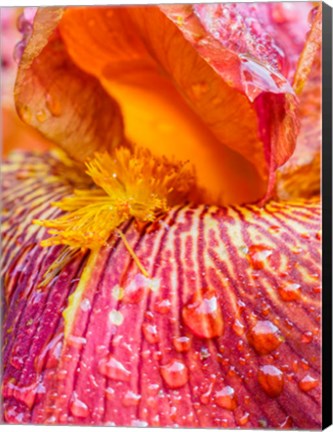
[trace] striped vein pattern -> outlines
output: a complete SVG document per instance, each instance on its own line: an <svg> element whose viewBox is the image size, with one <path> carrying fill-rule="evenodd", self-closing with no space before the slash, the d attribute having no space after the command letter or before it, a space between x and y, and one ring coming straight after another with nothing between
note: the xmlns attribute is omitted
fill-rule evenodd
<svg viewBox="0 0 333 432"><path fill-rule="evenodd" d="M110 246L91 253L83 252L75 256L46 287L41 286L42 276L62 251L62 246L41 249L38 242L47 237L45 229L31 224L33 219L56 217L60 211L49 204L72 193L77 184L74 176L64 175L66 168L55 154L14 153L3 166L2 264L3 295L5 300L3 329L3 397L5 421L11 423L79 424L88 425L215 427L261 427L319 429L321 424L321 207L318 199L268 203L264 208L250 206L222 208L190 205L175 208L162 220L139 229L130 221L122 226L122 231L152 279L147 279L141 274L120 238L110 239ZM62 314L68 306L68 298L75 290L94 253L95 255L80 303L67 311L74 318L70 334L64 338L65 321Z"/></svg>

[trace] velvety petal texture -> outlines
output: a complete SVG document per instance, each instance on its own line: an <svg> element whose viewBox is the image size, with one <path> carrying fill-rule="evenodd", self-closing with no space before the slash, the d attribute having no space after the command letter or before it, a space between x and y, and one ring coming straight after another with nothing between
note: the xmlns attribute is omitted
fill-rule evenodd
<svg viewBox="0 0 333 432"><path fill-rule="evenodd" d="M43 248L38 243L47 236L45 229L30 223L36 218L53 218L60 212L49 204L82 187L81 178L67 159L53 154L34 155L16 153L4 164L3 223L3 267L5 300L3 393L5 421L12 423L82 424L135 426L258 427L317 429L321 427L321 338L320 334L321 218L320 203L317 198L269 203L262 208L251 206L218 207L198 206L175 207L163 220L139 228L129 221L121 231L150 276L142 275L120 237L110 237L110 246L89 253L81 251L59 272L47 286L43 286L44 274L62 252L62 246Z"/></svg>

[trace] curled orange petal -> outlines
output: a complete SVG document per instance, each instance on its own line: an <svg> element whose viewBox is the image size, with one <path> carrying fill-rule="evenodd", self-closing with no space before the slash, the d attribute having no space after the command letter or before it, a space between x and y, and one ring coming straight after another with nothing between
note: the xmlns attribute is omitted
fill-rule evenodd
<svg viewBox="0 0 333 432"><path fill-rule="evenodd" d="M286 43L280 48L278 38L282 32L267 34L264 29L268 22L275 24L276 18L265 5L258 5L258 11L253 12L248 5L240 6L216 5L168 5L159 7L79 8L68 9L59 25L61 35L71 57L81 68L97 77L108 92L120 104L124 118L125 133L128 138L160 155L174 156L181 160L190 160L196 167L199 186L204 189L203 201L220 203L254 201L269 195L272 191L275 170L291 156L299 124L295 113L297 102L293 90L285 75L290 71L280 53L285 47L286 57L299 55L302 45L299 39L293 51ZM265 37L269 42L265 43L263 56L259 42ZM259 30L257 36L253 29L257 26ZM237 14L241 22L233 20ZM211 22L218 23L214 29Z"/></svg>
<svg viewBox="0 0 333 432"><path fill-rule="evenodd" d="M117 105L105 92L98 81L75 66L69 57L59 35L57 26L64 12L62 8L44 8L37 12L34 22L33 32L24 51L19 67L15 89L16 104L19 115L24 121L40 131L48 138L61 146L75 160L82 161L93 154L96 148L110 150L123 139L123 130L121 114Z"/></svg>

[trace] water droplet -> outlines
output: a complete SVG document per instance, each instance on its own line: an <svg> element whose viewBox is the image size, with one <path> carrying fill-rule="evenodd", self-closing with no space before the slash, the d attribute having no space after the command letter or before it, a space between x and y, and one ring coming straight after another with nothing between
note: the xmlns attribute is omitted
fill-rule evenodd
<svg viewBox="0 0 333 432"><path fill-rule="evenodd" d="M208 388L207 391L200 396L200 400L202 404L207 405L210 401L214 385L215 381L210 383Z"/></svg>
<svg viewBox="0 0 333 432"><path fill-rule="evenodd" d="M196 336L203 338L211 338L221 336L223 332L223 321L222 314L215 291L211 289L205 289L197 292L192 300L188 304L183 307L182 314L185 323Z"/></svg>
<svg viewBox="0 0 333 432"><path fill-rule="evenodd" d="M163 299L157 302L156 302L154 307L155 311L161 314L166 314L170 312L171 308L171 303L169 299Z"/></svg>
<svg viewBox="0 0 333 432"><path fill-rule="evenodd" d="M301 290L300 291L301 286L298 284L287 284L283 286L278 288L278 291L281 298L285 301L294 301L299 299L300 298Z"/></svg>
<svg viewBox="0 0 333 432"><path fill-rule="evenodd" d="M188 381L188 370L185 364L181 360L173 359L168 363L160 367L160 371L163 379L169 387L175 389L184 386Z"/></svg>
<svg viewBox="0 0 333 432"><path fill-rule="evenodd" d="M35 402L36 395L41 393L45 393L45 387L41 383L35 382L29 385L25 386L16 385L14 379L10 379L5 383L3 383L3 397L8 398L14 398L18 401L23 402L29 409L33 406Z"/></svg>
<svg viewBox="0 0 333 432"><path fill-rule="evenodd" d="M277 348L281 344L282 340L278 329L274 324L267 320L263 321L258 321L251 329L247 334L247 338L249 342L260 355L268 354Z"/></svg>
<svg viewBox="0 0 333 432"><path fill-rule="evenodd" d="M90 310L91 308L91 304L89 300L90 299L83 299L81 302L80 306L81 310L85 312Z"/></svg>
<svg viewBox="0 0 333 432"><path fill-rule="evenodd" d="M178 337L175 337L173 340L173 344L177 352L186 352L190 350L191 344L191 338L187 336L182 336Z"/></svg>
<svg viewBox="0 0 333 432"><path fill-rule="evenodd" d="M287 416L284 422L280 424L280 428L285 429L289 429L293 428L293 422L291 417L289 416Z"/></svg>
<svg viewBox="0 0 333 432"><path fill-rule="evenodd" d="M153 356L153 357L158 363L162 358L162 352L160 351L154 351Z"/></svg>
<svg viewBox="0 0 333 432"><path fill-rule="evenodd" d="M241 336L244 332L244 326L240 321L239 319L236 319L232 327L233 331L239 336Z"/></svg>
<svg viewBox="0 0 333 432"><path fill-rule="evenodd" d="M126 369L124 365L119 361L115 359L112 355L110 355L100 361L99 364L99 372L111 379L122 381L128 381L130 377L130 371Z"/></svg>
<svg viewBox="0 0 333 432"><path fill-rule="evenodd" d="M31 109L26 105L22 107L20 113L23 119L26 123L31 123L32 115Z"/></svg>
<svg viewBox="0 0 333 432"><path fill-rule="evenodd" d="M258 422L259 427L264 428L262 429L266 429L268 425L268 421L266 419L262 418L263 419L259 419Z"/></svg>
<svg viewBox="0 0 333 432"><path fill-rule="evenodd" d="M322 289L321 286L316 286L314 287L313 288L313 292L316 294L320 294Z"/></svg>
<svg viewBox="0 0 333 432"><path fill-rule="evenodd" d="M148 343L155 344L159 342L159 336L158 334L156 325L153 324L148 322L144 322L142 325L142 329L144 336Z"/></svg>
<svg viewBox="0 0 333 432"><path fill-rule="evenodd" d="M137 394L130 390L126 392L122 401L125 407L126 406L136 406L138 405L141 398L141 395Z"/></svg>
<svg viewBox="0 0 333 432"><path fill-rule="evenodd" d="M256 270L258 270L263 269L268 258L272 255L272 251L269 247L262 245L253 245L249 247L249 252L248 254L251 266Z"/></svg>
<svg viewBox="0 0 333 432"><path fill-rule="evenodd" d="M72 335L70 335L67 340L68 344L74 347L80 348L82 345L86 344L87 340L86 338Z"/></svg>
<svg viewBox="0 0 333 432"><path fill-rule="evenodd" d="M113 388L109 387L108 386L105 390L105 395L108 400L113 400L115 394L115 390Z"/></svg>
<svg viewBox="0 0 333 432"><path fill-rule="evenodd" d="M260 385L266 394L271 397L274 398L280 395L283 389L284 385L284 381L283 372L279 369L274 366L270 365L261 366L258 373L258 381Z"/></svg>
<svg viewBox="0 0 333 432"><path fill-rule="evenodd" d="M151 280L140 273L139 273L125 286L124 290L124 294L123 301L126 303L139 303L143 298L148 287L148 285Z"/></svg>
<svg viewBox="0 0 333 432"><path fill-rule="evenodd" d="M304 392L307 392L317 387L319 383L319 381L311 376L311 375L308 374L300 380L298 384L299 388Z"/></svg>
<svg viewBox="0 0 333 432"><path fill-rule="evenodd" d="M207 347L201 347L200 352L200 360L205 360L210 357L210 353Z"/></svg>
<svg viewBox="0 0 333 432"><path fill-rule="evenodd" d="M234 389L229 386L225 386L222 390L215 393L215 402L221 407L228 410L232 411L236 409L237 407L237 400Z"/></svg>
<svg viewBox="0 0 333 432"><path fill-rule="evenodd" d="M208 84L205 82L198 82L200 83L196 83L191 86L192 93L196 99L200 99L208 90Z"/></svg>
<svg viewBox="0 0 333 432"><path fill-rule="evenodd" d="M237 423L239 426L243 426L247 424L249 420L250 416L251 415L247 412L246 412L236 415Z"/></svg>
<svg viewBox="0 0 333 432"><path fill-rule="evenodd" d="M113 309L109 314L109 319L111 323L117 326L119 326L123 323L124 319L124 318L121 312Z"/></svg>
<svg viewBox="0 0 333 432"><path fill-rule="evenodd" d="M148 425L149 424L145 421L138 419L134 419L133 421L132 419L131 426L138 427L147 427Z"/></svg>
<svg viewBox="0 0 333 432"><path fill-rule="evenodd" d="M301 339L302 343L308 344L312 342L313 340L313 333L310 331L308 331L304 333L303 334Z"/></svg>
<svg viewBox="0 0 333 432"><path fill-rule="evenodd" d="M76 397L74 397L74 398L70 405L70 410L73 416L81 418L86 418L89 414L89 410L87 405Z"/></svg>
<svg viewBox="0 0 333 432"><path fill-rule="evenodd" d="M55 368L58 364L62 349L63 343L62 345L62 340L63 334L57 334L41 351L39 355L35 359L35 368L37 372L41 372L44 367L45 360L47 356L47 361L45 367L47 369L51 368Z"/></svg>
<svg viewBox="0 0 333 432"><path fill-rule="evenodd" d="M291 250L294 254L299 254L303 252L303 249L301 247L297 246L296 247L292 247Z"/></svg>
<svg viewBox="0 0 333 432"><path fill-rule="evenodd" d="M36 119L41 123L45 122L47 118L47 114L45 110L41 110L36 113Z"/></svg>
<svg viewBox="0 0 333 432"><path fill-rule="evenodd" d="M50 112L53 116L58 117L61 115L62 111L62 106L60 100L56 97L55 96L48 93L46 96L46 106Z"/></svg>
<svg viewBox="0 0 333 432"><path fill-rule="evenodd" d="M17 64L20 61L23 55L26 45L26 40L23 39L16 44L14 48L14 55L13 53L14 60Z"/></svg>

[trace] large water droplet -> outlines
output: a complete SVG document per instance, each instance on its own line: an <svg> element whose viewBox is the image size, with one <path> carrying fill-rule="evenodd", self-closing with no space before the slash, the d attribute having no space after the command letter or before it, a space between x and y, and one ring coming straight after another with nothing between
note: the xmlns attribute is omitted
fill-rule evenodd
<svg viewBox="0 0 333 432"><path fill-rule="evenodd" d="M217 404L218 405L223 408L229 410L234 411L237 407L237 400L234 389L229 386L225 386L222 390L215 393L215 400Z"/></svg>
<svg viewBox="0 0 333 432"><path fill-rule="evenodd" d="M81 418L86 418L89 414L89 410L87 405L82 401L76 397L74 397L70 405L70 410L73 416Z"/></svg>
<svg viewBox="0 0 333 432"><path fill-rule="evenodd" d="M260 355L268 354L277 348L281 344L282 340L278 329L272 322L267 320L263 321L258 321L251 329L247 334L247 338L249 342Z"/></svg>
<svg viewBox="0 0 333 432"><path fill-rule="evenodd" d="M281 298L285 301L294 301L299 299L300 298L301 290L301 286L298 284L287 284L278 288L278 291Z"/></svg>
<svg viewBox="0 0 333 432"><path fill-rule="evenodd" d="M312 376L308 374L300 380L298 384L299 387L303 392L307 392L317 387L319 383L319 380L312 377Z"/></svg>
<svg viewBox="0 0 333 432"><path fill-rule="evenodd" d="M263 269L266 263L268 258L272 255L272 250L268 247L267 246L258 244L259 245L251 245L249 248L248 256L250 261L251 266L256 270L258 270Z"/></svg>
<svg viewBox="0 0 333 432"><path fill-rule="evenodd" d="M110 355L100 361L99 364L99 372L111 379L122 381L128 381L130 377L130 372L121 362L117 360L111 355Z"/></svg>
<svg viewBox="0 0 333 432"><path fill-rule="evenodd" d="M270 365L261 366L258 373L258 381L260 385L267 395L274 398L280 395L283 389L284 385L284 379L282 371L274 366Z"/></svg>
<svg viewBox="0 0 333 432"><path fill-rule="evenodd" d="M211 338L221 336L223 332L223 319L221 310L215 291L209 288L198 291L190 302L183 307L182 312L182 316L186 325L187 325L196 336L203 338Z"/></svg>
<svg viewBox="0 0 333 432"><path fill-rule="evenodd" d="M163 379L169 387L175 389L184 386L188 381L188 370L185 364L180 360L176 359L172 359L169 363L160 367L160 371Z"/></svg>

